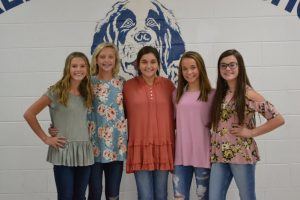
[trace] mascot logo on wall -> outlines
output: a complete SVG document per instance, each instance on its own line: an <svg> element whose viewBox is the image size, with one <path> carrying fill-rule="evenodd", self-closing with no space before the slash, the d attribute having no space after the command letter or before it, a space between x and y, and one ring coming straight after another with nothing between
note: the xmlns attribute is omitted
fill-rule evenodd
<svg viewBox="0 0 300 200"><path fill-rule="evenodd" d="M118 47L121 60L121 65L123 72L131 76L136 75L135 64L137 53L143 46L149 45L158 49L161 57L161 67L160 74L175 82L177 81L178 64L181 56L185 52L184 42L180 33L179 27L172 12L156 0L126 0L117 2L113 5L112 10L108 12L104 20L103 20L97 24L91 49L92 53L97 45L103 42L112 42Z"/></svg>

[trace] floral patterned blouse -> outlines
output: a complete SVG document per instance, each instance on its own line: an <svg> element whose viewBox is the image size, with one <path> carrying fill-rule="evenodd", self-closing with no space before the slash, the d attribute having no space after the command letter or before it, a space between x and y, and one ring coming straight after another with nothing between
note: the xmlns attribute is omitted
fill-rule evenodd
<svg viewBox="0 0 300 200"><path fill-rule="evenodd" d="M122 92L125 79L119 76L114 77L110 80L99 80L96 76L92 76L91 79L93 90L94 97L93 100L93 105L88 115L89 123L89 131L91 135L95 160L95 162L106 163L114 161L123 161L126 159L127 145L127 122L125 118L124 112L123 101L123 96Z"/></svg>
<svg viewBox="0 0 300 200"><path fill-rule="evenodd" d="M211 163L221 163L244 164L253 164L260 160L258 149L257 145L254 138L245 138L237 136L230 134L230 130L233 124L238 123L237 118L237 114L235 111L235 103L232 98L228 103L223 102L221 112L221 118L216 131L212 131L211 140ZM275 108L270 102L266 101L259 102L251 100L246 97L245 122L246 127L250 129L255 128L255 122L253 121L253 117L257 111L259 113L268 120L273 118L279 114ZM247 86L247 90L251 90L253 89Z"/></svg>

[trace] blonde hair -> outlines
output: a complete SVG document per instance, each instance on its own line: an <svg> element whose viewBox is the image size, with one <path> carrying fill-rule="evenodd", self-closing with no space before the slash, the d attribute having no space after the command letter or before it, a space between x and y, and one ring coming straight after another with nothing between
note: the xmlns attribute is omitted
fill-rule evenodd
<svg viewBox="0 0 300 200"><path fill-rule="evenodd" d="M97 64L97 57L104 48L112 48L115 52L115 66L112 71L112 75L115 76L119 73L120 64L120 60L119 56L118 49L113 43L105 42L100 44L95 48L92 56L91 65L91 74L93 75L97 75L99 72L99 66Z"/></svg>
<svg viewBox="0 0 300 200"><path fill-rule="evenodd" d="M82 58L85 62L87 66L87 74L84 78L80 83L79 88L80 95L84 98L84 100L86 107L91 107L92 103L92 89L90 79L90 66L89 61L85 54L81 52L71 52L73 53L69 54L65 61L65 64L63 73L63 77L55 84L50 87L50 91L57 95L60 103L66 106L67 106L68 101L69 97L69 93L71 86L71 77L70 72L71 62L73 58Z"/></svg>

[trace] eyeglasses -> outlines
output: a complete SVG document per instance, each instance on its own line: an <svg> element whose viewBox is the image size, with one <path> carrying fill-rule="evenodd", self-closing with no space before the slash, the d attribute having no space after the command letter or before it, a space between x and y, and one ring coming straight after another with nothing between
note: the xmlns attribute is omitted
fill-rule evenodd
<svg viewBox="0 0 300 200"><path fill-rule="evenodd" d="M220 63L219 67L220 65L220 69L225 70L226 70L228 66L230 70L231 68L231 70L236 68L237 66L238 68L238 63L234 62L229 63L228 64L226 63Z"/></svg>

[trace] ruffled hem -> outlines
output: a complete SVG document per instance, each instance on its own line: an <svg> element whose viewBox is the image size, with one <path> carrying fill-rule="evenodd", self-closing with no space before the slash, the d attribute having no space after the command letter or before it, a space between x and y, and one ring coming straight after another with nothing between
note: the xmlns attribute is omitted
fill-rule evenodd
<svg viewBox="0 0 300 200"><path fill-rule="evenodd" d="M128 146L128 151L126 165L126 172L129 173L133 173L134 171L145 170L168 170L172 171L174 167L174 146L173 144L169 144L157 145L149 144L151 145L140 145Z"/></svg>
<svg viewBox="0 0 300 200"><path fill-rule="evenodd" d="M221 152L212 150L211 155L211 163L222 163L239 164L254 164L261 160L259 154L256 154L256 156L252 155L254 154L248 151L243 151L243 152L238 154L231 158L225 159L227 158L224 158L222 153Z"/></svg>
<svg viewBox="0 0 300 200"><path fill-rule="evenodd" d="M91 142L87 141L77 141L73 142L68 142L65 148L54 149L56 148L51 147L50 146L48 150L47 161L55 165L72 166L72 167L83 166L88 166L94 164L94 157Z"/></svg>
<svg viewBox="0 0 300 200"><path fill-rule="evenodd" d="M255 164L261 160L257 159L259 160L245 161L237 161L233 160L229 161L220 159L220 160L211 161L211 164L218 163L233 164Z"/></svg>

